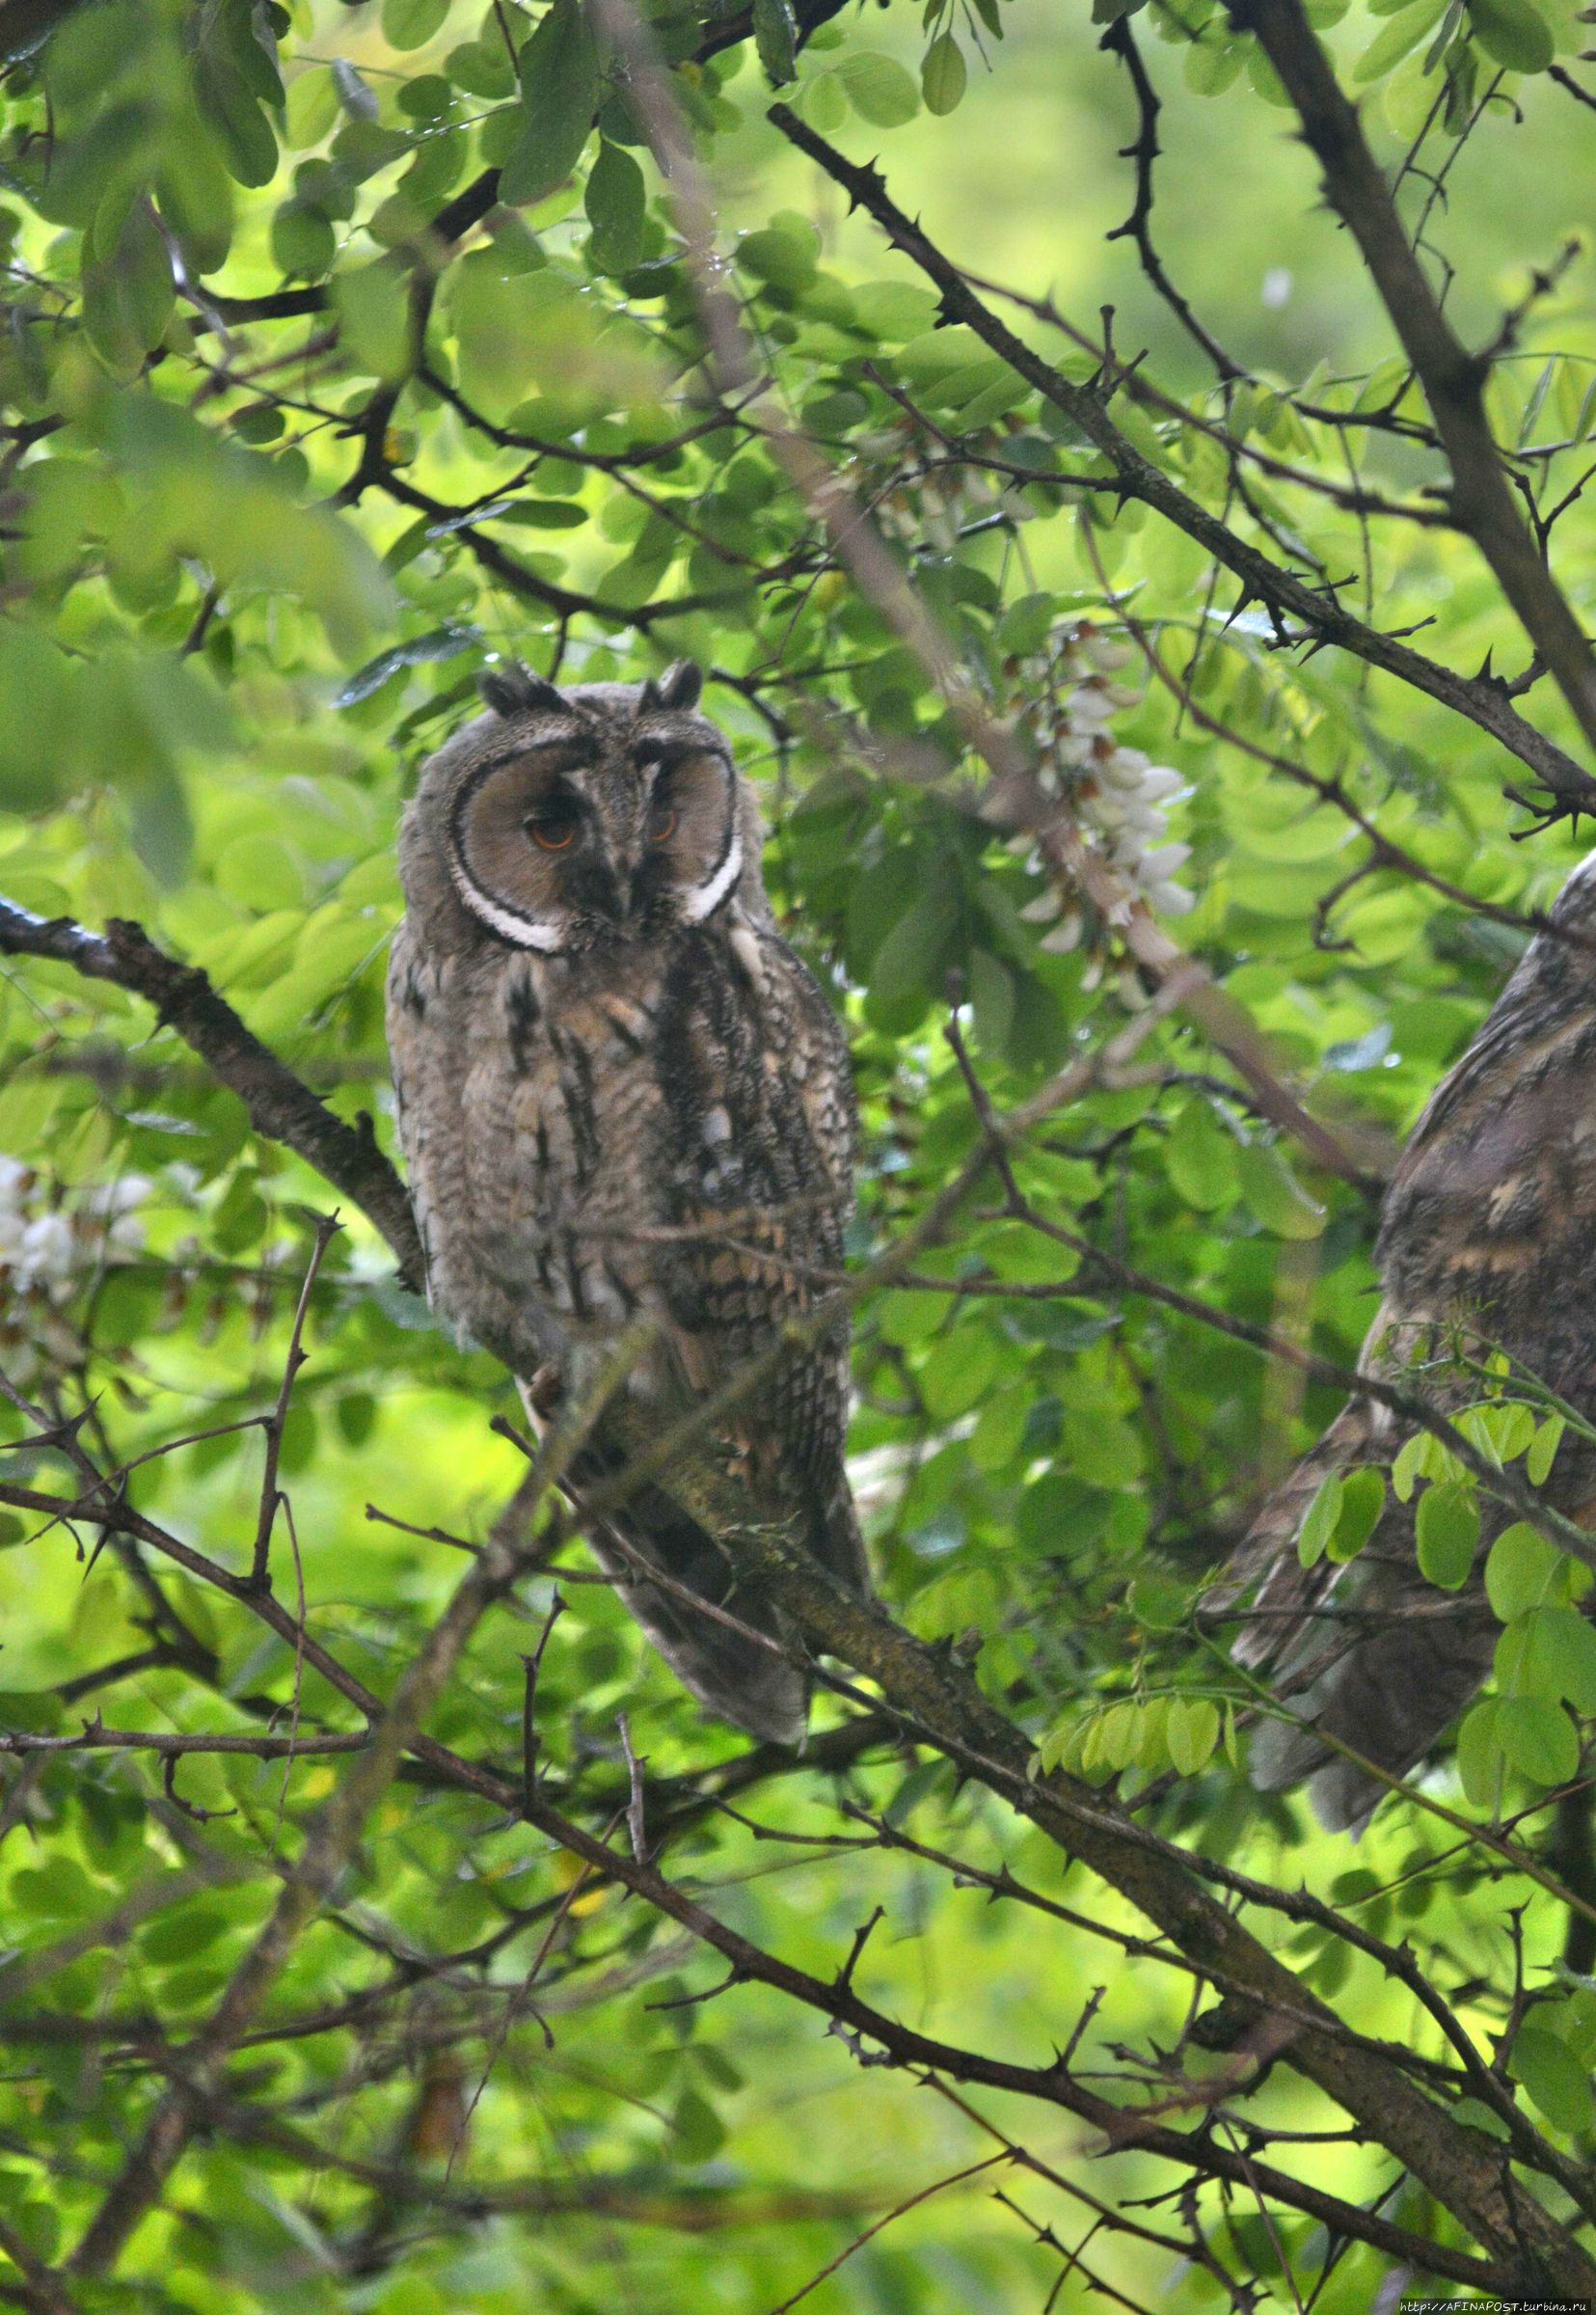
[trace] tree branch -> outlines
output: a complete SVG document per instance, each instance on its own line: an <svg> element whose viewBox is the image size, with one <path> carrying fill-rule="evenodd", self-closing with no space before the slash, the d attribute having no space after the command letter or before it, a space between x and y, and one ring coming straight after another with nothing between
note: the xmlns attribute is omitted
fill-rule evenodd
<svg viewBox="0 0 1596 2315"><path fill-rule="evenodd" d="M1486 419L1482 393L1491 368L1491 354L1470 355L1453 332L1409 241L1389 188L1299 0L1229 0L1233 22L1255 33L1297 111L1307 142L1321 166L1330 202L1354 236L1371 280L1424 392L1452 473L1450 502L1454 518L1483 555L1539 658L1553 674L1586 739L1596 746L1596 655L1518 510ZM1596 804L1596 785L1583 778L1579 808ZM1576 801L1549 780L1561 800Z"/></svg>
<svg viewBox="0 0 1596 2315"><path fill-rule="evenodd" d="M243 1103L256 1131L289 1148L365 1213L393 1251L404 1280L419 1288L423 1272L422 1253L407 1193L398 1176L377 1146L367 1120L365 1130L340 1119L253 1034L200 969L182 965L155 944L136 922L113 919L102 937L67 918L43 919L0 897L0 954L31 955L70 966L85 976L111 982L146 1000Z"/></svg>
<svg viewBox="0 0 1596 2315"><path fill-rule="evenodd" d="M1068 416L1113 465L1126 497L1140 500L1195 540L1243 583L1244 595L1301 621L1311 645L1336 645L1469 718L1527 765L1565 808L1596 812L1596 779L1518 714L1497 686L1483 680L1463 677L1353 617L1329 592L1315 589L1235 535L1225 522L1184 492L1120 432L1099 394L1070 381L1016 336L974 292L959 269L890 199L879 169L854 164L781 103L775 104L768 116L788 139L825 170L940 290L945 318L967 325L1020 376Z"/></svg>

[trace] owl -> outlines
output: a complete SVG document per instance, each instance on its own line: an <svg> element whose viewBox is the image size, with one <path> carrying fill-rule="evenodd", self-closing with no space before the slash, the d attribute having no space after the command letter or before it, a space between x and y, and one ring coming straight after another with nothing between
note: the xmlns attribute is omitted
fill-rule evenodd
<svg viewBox="0 0 1596 2315"><path fill-rule="evenodd" d="M428 762L403 819L398 851L407 911L392 946L386 1006L400 1143L408 1165L433 1308L458 1331L506 1359L534 1407L547 1407L549 1376L578 1395L612 1357L617 1331L641 1321L646 1344L623 1384L635 1412L663 1431L761 1354L778 1353L757 1394L717 1425L717 1443L766 1517L774 1507L837 1580L863 1595L867 1569L843 1459L849 1391L847 1319L780 1350L784 1331L836 1286L851 1198L856 1118L844 1034L820 988L777 932L762 880L758 803L718 729L698 712L701 673L683 662L656 681L562 687L512 666L482 679L486 707ZM701 1703L758 1737L799 1742L809 1701L803 1673L749 1633L780 1637L771 1608L737 1580L721 1548L670 1497L668 1473L587 1532L591 1546L655 1646ZM579 1494L627 1459L602 1420L570 1477Z"/></svg>
<svg viewBox="0 0 1596 2315"><path fill-rule="evenodd" d="M1590 1420L1596 1417L1596 852L1575 870L1476 1037L1423 1110L1388 1186L1375 1252L1384 1291L1359 1360L1363 1371L1419 1393L1452 1414L1486 1395L1479 1365L1498 1348ZM1386 1787L1318 1741L1322 1729L1399 1776L1419 1762L1488 1674L1500 1627L1486 1601L1482 1569L1489 1544L1515 1514L1481 1497L1482 1532L1471 1577L1455 1593L1428 1584L1416 1566L1413 1503L1389 1495L1374 1535L1350 1564L1300 1566L1295 1537L1325 1476L1359 1465L1389 1466L1413 1430L1390 1408L1355 1400L1265 1505L1204 1609L1226 1615L1252 1590L1235 1659L1269 1672L1276 1693L1308 1726L1266 1722L1253 1739L1251 1774L1260 1789L1281 1789L1307 1776L1319 1818L1331 1830L1361 1824ZM1546 1489L1549 1502L1583 1526L1596 1528L1596 1450L1568 1430L1557 1450Z"/></svg>

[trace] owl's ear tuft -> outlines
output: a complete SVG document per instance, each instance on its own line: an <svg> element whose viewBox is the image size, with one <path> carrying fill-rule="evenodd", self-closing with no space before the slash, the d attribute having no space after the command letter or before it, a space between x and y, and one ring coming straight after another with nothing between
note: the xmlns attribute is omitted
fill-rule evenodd
<svg viewBox="0 0 1596 2315"><path fill-rule="evenodd" d="M561 705L561 695L555 684L517 662L507 662L500 666L481 672L477 678L478 689L486 704L494 713L505 718L536 708L551 709Z"/></svg>
<svg viewBox="0 0 1596 2315"><path fill-rule="evenodd" d="M668 709L686 711L695 707L702 693L704 678L702 670L690 660L679 660L670 666L653 688L662 706Z"/></svg>

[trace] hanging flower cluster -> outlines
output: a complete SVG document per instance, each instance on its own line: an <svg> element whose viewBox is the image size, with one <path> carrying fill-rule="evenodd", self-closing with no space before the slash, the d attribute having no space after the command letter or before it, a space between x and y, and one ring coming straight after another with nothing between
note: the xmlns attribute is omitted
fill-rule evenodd
<svg viewBox="0 0 1596 2315"><path fill-rule="evenodd" d="M911 552L928 547L942 557L952 557L968 527L988 521L1000 504L1013 519L1023 519L1028 512L1004 474L952 458L930 431L906 416L853 441L853 486L882 533ZM1001 456L1007 438L995 427L968 436L961 448Z"/></svg>
<svg viewBox="0 0 1596 2315"><path fill-rule="evenodd" d="M136 1174L80 1189L65 1202L43 1176L0 1153L0 1362L14 1382L24 1389L43 1368L69 1365L81 1354L82 1344L66 1311L74 1294L111 1264L129 1259L142 1251L145 1231L138 1211L151 1185Z"/></svg>
<svg viewBox="0 0 1596 2315"><path fill-rule="evenodd" d="M1167 806L1187 785L1179 773L1117 741L1113 724L1140 696L1115 678L1135 657L1130 645L1086 619L1049 633L1035 650L1004 663L1016 707L1013 726L1030 741L1041 784L1127 886L1127 903L1139 897L1154 913L1174 917L1190 912L1195 898L1176 880L1190 857L1190 847L1168 836ZM952 555L963 531L988 523L999 508L1007 519L1022 521L1030 511L1009 476L940 456L933 437L911 421L901 420L853 446L867 469L874 459L879 471L867 502L881 531L904 545ZM1047 926L1039 945L1049 953L1063 953L1114 929L1113 912L1105 926L1060 891L1055 880L1020 912L1027 921ZM999 426L972 440L1001 456L1014 448ZM1016 835L1011 848L1030 855L1033 839Z"/></svg>
<svg viewBox="0 0 1596 2315"><path fill-rule="evenodd" d="M1190 857L1190 846L1168 838L1167 807L1187 784L1180 774L1116 741L1113 727L1116 715L1135 704L1138 694L1114 679L1133 656L1128 645L1083 621L1016 666L1015 692L1026 701L1017 722L1034 743L1039 779L1132 890L1157 913L1179 916L1194 907L1193 896L1175 880ZM1020 912L1025 920L1049 926L1039 945L1049 953L1064 953L1079 945L1088 927L1085 912L1051 884ZM1012 849L1031 853L1031 837L1015 836Z"/></svg>

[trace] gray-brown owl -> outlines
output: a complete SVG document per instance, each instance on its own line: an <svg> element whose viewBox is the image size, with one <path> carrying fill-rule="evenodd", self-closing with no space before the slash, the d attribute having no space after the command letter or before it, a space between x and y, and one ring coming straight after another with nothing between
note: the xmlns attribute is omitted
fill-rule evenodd
<svg viewBox="0 0 1596 2315"><path fill-rule="evenodd" d="M683 663L655 682L557 687L518 667L483 679L489 713L465 725L427 765L404 819L398 851L408 912L392 949L387 1022L398 1111L434 1307L459 1330L493 1348L524 1378L553 1359L564 1388L582 1388L625 1322L651 1319L660 1330L625 1386L663 1430L762 1352L835 1284L851 1199L855 1120L845 1038L815 980L777 934L761 878L758 806L719 730L696 712L702 677ZM800 1670L642 1575L649 1567L760 1631L776 1632L769 1608L736 1585L724 1554L668 1495L668 1478L639 1492L588 1539L650 1638L699 1701L756 1735L797 1742L805 1728L808 1687ZM851 1589L867 1589L865 1561L844 1467L849 1337L840 1317L820 1342L789 1350L747 1406L723 1421L754 1500L795 1513L817 1557ZM573 1475L580 1490L624 1459L602 1425Z"/></svg>
<svg viewBox="0 0 1596 2315"><path fill-rule="evenodd" d="M1451 1413L1486 1395L1477 1366L1498 1347L1589 1418L1596 1417L1596 852L1574 872L1475 1039L1422 1111L1387 1191L1376 1253L1385 1290L1360 1358L1364 1371L1420 1392ZM1205 1608L1224 1615L1256 1584L1236 1660L1269 1668L1275 1691L1310 1727L1264 1724L1252 1743L1252 1778L1263 1789L1283 1788L1309 1775L1316 1812L1331 1830L1357 1823L1386 1788L1314 1738L1321 1729L1399 1776L1418 1762L1487 1675L1499 1628L1485 1598L1481 1570L1490 1542L1514 1514L1481 1497L1482 1534L1471 1580L1454 1593L1426 1583L1415 1561L1414 1511L1391 1495L1373 1537L1348 1566L1299 1566L1295 1536L1326 1474L1361 1464L1388 1466L1412 1431L1392 1410L1358 1401L1347 1406L1263 1510ZM1596 1525L1596 1450L1566 1434L1547 1484L1548 1500L1583 1526Z"/></svg>

